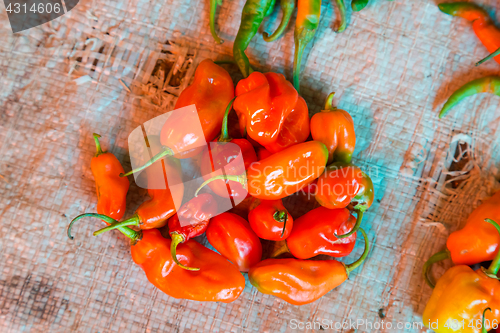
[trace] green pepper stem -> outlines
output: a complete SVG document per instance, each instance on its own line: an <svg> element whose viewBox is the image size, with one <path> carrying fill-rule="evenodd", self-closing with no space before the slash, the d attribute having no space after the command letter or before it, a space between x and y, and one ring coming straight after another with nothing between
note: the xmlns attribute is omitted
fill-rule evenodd
<svg viewBox="0 0 500 333"><path fill-rule="evenodd" d="M94 140L96 145L96 153L94 157L97 157L105 152L102 151L101 145L99 139L101 136L99 134L93 133Z"/></svg>
<svg viewBox="0 0 500 333"><path fill-rule="evenodd" d="M67 234L70 239L73 240L74 238L71 234L71 230L74 223L80 219L84 217L95 217L100 219L112 225L116 223L117 223L117 221L108 216L100 214L90 213L85 213L87 214L82 214L76 217L72 220L68 226L67 230ZM122 226L118 228L122 233L133 241L137 241L138 240L142 237L142 233L140 232L135 231L127 227Z"/></svg>
<svg viewBox="0 0 500 333"><path fill-rule="evenodd" d="M228 117L234 101L236 98L235 96L229 103L227 107L223 118L221 131L221 135L218 139L217 141L220 142L229 142L233 139L229 136L228 129Z"/></svg>
<svg viewBox="0 0 500 333"><path fill-rule="evenodd" d="M104 228L98 230L93 233L94 236L97 236L108 231L116 229L119 229L123 227L134 226L140 226L140 220L139 216L136 214L130 218L121 222L114 220L113 219L114 223L112 223L108 226Z"/></svg>
<svg viewBox="0 0 500 333"><path fill-rule="evenodd" d="M222 5L222 0L210 0L210 15L209 19L210 29L212 35L214 39L217 44L222 44L224 41L220 39L215 30L215 17L217 6L218 5Z"/></svg>
<svg viewBox="0 0 500 333"><path fill-rule="evenodd" d="M346 9L345 5L344 0L336 0L337 5L339 9L340 15L340 23L338 28L334 29L334 32L339 33L344 32L347 26L346 13Z"/></svg>
<svg viewBox="0 0 500 333"><path fill-rule="evenodd" d="M359 230L362 234L365 242L365 246L364 251L362 255L358 260L351 264L347 265L345 265L347 276L349 276L350 272L351 272L362 264L367 257L369 253L370 249L370 245L368 239L368 238L365 232L361 227Z"/></svg>
<svg viewBox="0 0 500 333"><path fill-rule="evenodd" d="M280 210L282 211L277 211L273 214L273 218L278 222L284 223L281 236L279 237L283 237L284 233L285 233L286 225L288 218L288 212L285 210Z"/></svg>
<svg viewBox="0 0 500 333"><path fill-rule="evenodd" d="M492 275L496 276L500 268L500 250L499 250L496 255L486 272L488 275L488 273ZM500 226L494 221L490 219L485 219L485 222L487 222L493 225L500 234Z"/></svg>
<svg viewBox="0 0 500 333"><path fill-rule="evenodd" d="M475 66L478 66L487 61L499 55L500 55L500 48L498 48L498 49L486 57L476 63Z"/></svg>
<svg viewBox="0 0 500 333"><path fill-rule="evenodd" d="M333 104L333 100L335 93L336 92L333 92L329 94L325 102L325 105L323 110L322 111L326 112L331 111L336 109L337 108L332 105Z"/></svg>
<svg viewBox="0 0 500 333"><path fill-rule="evenodd" d="M364 214L362 211L358 210L357 213L357 219L355 224L351 231L345 234L340 235L334 234L338 239L346 238L349 237L356 232L360 228L362 219Z"/></svg>
<svg viewBox="0 0 500 333"><path fill-rule="evenodd" d="M491 308L487 307L489 308L487 308L483 311L482 320L481 333L488 333L488 331L485 326L485 314L487 310L488 312L488 309L491 313Z"/></svg>
<svg viewBox="0 0 500 333"><path fill-rule="evenodd" d="M435 286L434 282L432 282L429 276L429 272L432 265L437 262L452 258L451 257L450 253L447 249L442 251L438 252L433 255L424 263L422 272L423 276L424 279L429 286L429 287L434 288Z"/></svg>
<svg viewBox="0 0 500 333"><path fill-rule="evenodd" d="M271 42L279 38L283 33L288 25L290 19L294 10L295 6L295 0L280 0L280 4L283 15L280 24L274 33L270 35L266 32L263 33L263 39L267 42Z"/></svg>
<svg viewBox="0 0 500 333"><path fill-rule="evenodd" d="M171 243L171 249L170 247L172 258L177 265L182 268L186 270L193 271L199 271L200 269L201 268L189 267L183 265L178 261L176 251L178 244L183 243L185 240L184 236L175 232L172 232L171 235L172 240Z"/></svg>
<svg viewBox="0 0 500 333"><path fill-rule="evenodd" d="M370 0L354 0L351 2L351 6L352 10L357 12L360 11L366 7L369 1Z"/></svg>
<svg viewBox="0 0 500 333"><path fill-rule="evenodd" d="M142 166L138 168L132 170L124 174L122 174L118 175L121 177L125 177L137 172L138 172L148 167L157 161L165 157L166 156L173 156L173 151L169 148L164 146L164 150L154 156L147 162Z"/></svg>
<svg viewBox="0 0 500 333"><path fill-rule="evenodd" d="M246 178L245 174L241 174L243 175L221 175L215 176L209 179L202 183L196 191L195 193L195 197L196 197L201 189L205 186L213 181L217 180L221 180L234 181L239 183L244 187L246 187Z"/></svg>

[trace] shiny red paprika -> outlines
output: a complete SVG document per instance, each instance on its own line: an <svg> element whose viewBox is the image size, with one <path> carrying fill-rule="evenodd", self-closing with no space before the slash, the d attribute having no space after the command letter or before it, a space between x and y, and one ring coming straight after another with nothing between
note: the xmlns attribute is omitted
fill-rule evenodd
<svg viewBox="0 0 500 333"><path fill-rule="evenodd" d="M291 254L298 259L308 259L318 255L323 254L335 257L343 257L349 255L352 251L355 245L356 237L355 233L345 238L339 238L338 235L342 235L347 233L352 230L356 223L356 219L351 215L348 209L329 209L322 207L317 207L294 221L294 226L290 235L286 240L286 244Z"/></svg>
<svg viewBox="0 0 500 333"><path fill-rule="evenodd" d="M249 212L248 219L251 227L257 235L260 238L268 240L278 241L286 239L292 231L293 223L293 219L284 206L281 199L277 200L261 200L259 204Z"/></svg>
<svg viewBox="0 0 500 333"><path fill-rule="evenodd" d="M259 262L262 257L262 246L259 238L250 227L249 223L241 217L232 213L226 212L212 218L206 231L206 235L209 242L220 254L236 265L241 272L248 272L250 268Z"/></svg>
<svg viewBox="0 0 500 333"><path fill-rule="evenodd" d="M217 212L217 204L212 195L205 193L191 199L180 208L179 208L178 212L168 220L168 228L172 241L170 250L172 254L174 262L182 268L189 270L199 270L199 268L193 267L188 267L184 266L177 260L176 251L178 245L192 238L203 234L207 229L209 221Z"/></svg>

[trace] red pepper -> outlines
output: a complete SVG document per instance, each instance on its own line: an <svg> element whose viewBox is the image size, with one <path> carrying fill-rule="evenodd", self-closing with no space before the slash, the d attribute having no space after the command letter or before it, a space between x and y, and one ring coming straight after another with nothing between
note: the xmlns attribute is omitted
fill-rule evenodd
<svg viewBox="0 0 500 333"><path fill-rule="evenodd" d="M199 270L199 268L189 267L184 266L177 260L176 251L178 244L183 243L194 237L201 235L206 231L210 220L217 212L217 204L213 197L210 194L204 193L192 199L183 205L176 214L169 219L168 223L169 233L172 239L171 250L174 262L182 268L189 270Z"/></svg>
<svg viewBox="0 0 500 333"><path fill-rule="evenodd" d="M349 255L352 251L355 245L356 237L355 233L346 238L339 238L337 235L345 234L352 230L356 223L356 219L351 215L348 209L329 209L321 207L312 210L295 220L294 226L291 233L287 239L286 244L291 254L298 259L308 259L320 254L325 254L334 257L343 257Z"/></svg>
<svg viewBox="0 0 500 333"><path fill-rule="evenodd" d="M260 262L262 255L262 246L259 238L250 227L249 223L241 217L233 213L225 212L211 219L210 223L206 231L206 235L209 242L219 253L237 266L240 271L244 272L248 272L251 267Z"/></svg>
<svg viewBox="0 0 500 333"><path fill-rule="evenodd" d="M257 155L257 157L259 161L264 159L273 155L273 153L272 153L265 148L263 147L258 147L256 151Z"/></svg>
<svg viewBox="0 0 500 333"><path fill-rule="evenodd" d="M259 205L250 211L248 217L251 227L260 238L269 240L278 241L286 239L289 236L293 226L293 219L283 205L281 199L277 200L261 200Z"/></svg>
<svg viewBox="0 0 500 333"><path fill-rule="evenodd" d="M206 181L209 179L212 173L223 168L226 175L238 175L243 173L252 163L257 161L257 156L255 150L250 142L245 139L233 139L229 137L228 130L228 116L231 109L232 101L227 107L222 126L221 136L215 141L219 143L211 146L205 152L202 157L200 165L201 173ZM225 198L229 196L233 198L242 200L247 196L247 192L240 183L232 182L230 187L228 182L221 179L208 183L214 193ZM237 160L240 153L243 159L244 169L240 168L241 163L230 163Z"/></svg>

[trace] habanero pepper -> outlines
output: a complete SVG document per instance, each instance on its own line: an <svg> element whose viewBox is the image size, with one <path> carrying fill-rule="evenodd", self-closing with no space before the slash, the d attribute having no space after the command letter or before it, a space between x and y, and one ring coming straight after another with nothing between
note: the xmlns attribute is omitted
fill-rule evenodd
<svg viewBox="0 0 500 333"><path fill-rule="evenodd" d="M254 148L248 140L244 139L232 139L228 133L228 116L231 109L232 100L226 110L222 125L221 136L215 141L219 143L215 145L210 145L208 149L203 154L200 165L200 169L204 179L208 180L210 174L223 168L226 174L238 175L245 171L253 162L257 161L257 156ZM208 185L215 194L225 198L229 197L242 200L247 196L247 192L240 183L232 183L230 187L225 181L220 179L209 183ZM232 163L232 161L238 162L237 158L241 153L244 165L244 170L239 163Z"/></svg>
<svg viewBox="0 0 500 333"><path fill-rule="evenodd" d="M445 117L455 105L459 104L461 101L467 97L475 95L479 93L490 93L495 95L500 96L500 76L488 76L483 78L477 79L467 83L454 92L449 98L444 105L441 111L440 110L439 118Z"/></svg>
<svg viewBox="0 0 500 333"><path fill-rule="evenodd" d="M319 113L314 114L311 120L311 134L314 140L322 142L328 147L329 155L328 163L334 161L338 161L348 163L351 161L356 142L356 138L353 119L347 111L335 108L332 104L334 93L331 93L327 98L324 109Z"/></svg>
<svg viewBox="0 0 500 333"><path fill-rule="evenodd" d="M263 160L255 162L251 165L245 175L238 175L216 176L204 182L197 191L195 196L202 187L208 183L217 179L223 179L238 182L246 187L250 195L258 199L271 200L281 199L294 193L302 189L321 175L324 171L328 155L326 147L323 143L315 141L309 141L292 146L269 157Z"/></svg>
<svg viewBox="0 0 500 333"><path fill-rule="evenodd" d="M493 260L499 251L500 235L495 230L494 226L485 222L485 219L500 220L500 190L494 196L484 202L474 210L468 218L464 228L451 233L446 244L447 249L439 252L430 257L423 267L423 275L428 285L434 287L433 283L429 277L429 270L434 263L450 258L455 265L470 265Z"/></svg>
<svg viewBox="0 0 500 333"><path fill-rule="evenodd" d="M250 269L248 276L251 284L257 288L261 293L273 295L280 298L293 305L301 305L308 304L317 300L347 280L351 272L363 263L369 253L370 246L366 234L363 229L359 229L363 236L365 241L365 247L362 256L356 261L348 266L335 260L316 260L286 259L267 259L262 261Z"/></svg>
<svg viewBox="0 0 500 333"><path fill-rule="evenodd" d="M245 53L245 51L253 38L256 34L264 18L271 14L274 6L275 0L247 0L243 8L242 13L240 26L234 41L233 48L233 57L241 72L246 79L253 71L248 58Z"/></svg>
<svg viewBox="0 0 500 333"><path fill-rule="evenodd" d="M194 237L201 235L207 230L210 219L217 213L217 204L213 197L209 194L204 193L192 199L179 208L178 212L168 220L168 224L169 234L172 240L170 251L172 254L174 262L182 268L188 270L196 271L200 268L192 267L187 267L181 264L177 259L176 250L179 244L183 243Z"/></svg>
<svg viewBox="0 0 500 333"><path fill-rule="evenodd" d="M234 102L233 107L239 119L240 131L263 146L270 145L276 143L283 128L285 121L297 105L299 95L290 82L286 80L282 74L253 72L248 78L239 81L236 87L236 98Z"/></svg>
<svg viewBox="0 0 500 333"><path fill-rule="evenodd" d="M295 47L293 69L293 84L298 93L300 91L300 80L301 62L304 50L309 43L313 38L319 25L321 10L321 0L298 0L298 9L294 34L294 39Z"/></svg>
<svg viewBox="0 0 500 333"><path fill-rule="evenodd" d="M163 227L167 222L168 219L176 213L176 207L179 207L182 202L184 192L184 188L182 185L181 168L179 160L172 158L167 158L154 164L146 170L148 177L148 194L151 198L140 205L133 216L126 220L114 224L95 232L94 235L98 235L107 231L126 226L136 226L143 230ZM74 218L71 222L68 228L68 234L69 236L73 223L84 217L94 217L103 219L105 215L90 213L85 213ZM165 182L165 189L156 189L158 180L155 176L158 174L163 174ZM170 179L175 182L178 186L173 187L173 192L169 188L166 174L169 174Z"/></svg>
<svg viewBox="0 0 500 333"><path fill-rule="evenodd" d="M226 212L212 218L206 231L206 236L208 241L222 256L226 258L238 267L239 271L244 272L248 272L251 267L261 261L262 255L262 246L259 238L251 228L248 222L244 218L232 213Z"/></svg>
<svg viewBox="0 0 500 333"><path fill-rule="evenodd" d="M299 259L308 259L318 255L323 254L335 257L344 257L350 254L354 248L357 239L356 232L345 238L338 238L339 234L343 235L351 231L357 223L357 221L346 208L336 209L328 209L323 207L319 207L312 210L295 220L294 227L286 241L286 245L290 253L295 257ZM273 258L277 255L273 253Z"/></svg>
<svg viewBox="0 0 500 333"><path fill-rule="evenodd" d="M220 255L193 240L181 244L177 250L177 259L185 266L194 266L199 267L200 271L189 271L178 266L174 261L170 250L172 241L163 237L158 229L136 231L124 226L125 231L119 230L132 240L131 255L134 262L143 269L149 281L156 287L169 296L179 299L186 299L198 301L205 301L230 303L238 298L245 286L245 279L235 266ZM106 223L116 223L117 221L105 216Z"/></svg>
<svg viewBox="0 0 500 333"><path fill-rule="evenodd" d="M271 42L277 39L282 35L286 28L292 15L295 8L295 0L281 0L280 5L283 15L279 26L274 33L270 35L266 32L263 33L263 39L267 42Z"/></svg>
<svg viewBox="0 0 500 333"><path fill-rule="evenodd" d="M498 253L488 269L481 268L476 271L466 265L458 265L451 268L439 279L433 292L424 310L423 317L423 322L426 326L431 322L436 322L443 323L437 328L432 327L436 333L453 332L457 332L449 326L445 327L444 323L455 322L461 323L463 319L467 323L461 328L460 332L465 333L474 333L486 330L492 327L491 323L496 320L497 324L500 320L500 282L497 276L500 266L500 253ZM492 228L496 228L497 237L499 237L500 227L494 220L486 219L483 223L490 223ZM466 324L480 322L482 318L486 318L486 323L482 330L476 325L470 325ZM485 315L485 307L490 308L490 312Z"/></svg>
<svg viewBox="0 0 500 333"><path fill-rule="evenodd" d="M232 79L227 71L210 60L205 58L198 66L195 72L193 83L182 91L175 105L174 110L194 104L197 110L196 120L194 115L175 112L167 119L161 130L160 139L163 150L142 166L122 175L127 176L142 170L165 156L174 156L178 158L190 158L200 153L204 148L207 142L211 141L220 131L226 108L229 103L234 97L234 88ZM192 130L194 122L200 122L203 136Z"/></svg>
<svg viewBox="0 0 500 333"><path fill-rule="evenodd" d="M472 26L475 33L482 43L490 53L495 52L500 46L500 29L496 27L494 23L486 11L474 3L468 2L453 2L451 3L442 3L438 5L440 11L448 15L460 17L472 22ZM500 62L500 57L495 57L495 61Z"/></svg>
<svg viewBox="0 0 500 333"><path fill-rule="evenodd" d="M293 219L284 206L281 199L277 200L260 200L259 204L249 212L248 219L251 227L258 237L268 240L277 241L285 240L291 233L293 226Z"/></svg>
<svg viewBox="0 0 500 333"><path fill-rule="evenodd" d="M374 198L374 194L373 183L370 177L358 167L350 163L337 162L327 166L325 171L318 179L315 197L318 203L324 207L331 209L342 208L352 205L352 209L357 212L357 222L355 227L347 234L338 235L339 238L343 238L348 237L357 231L363 218L363 213L372 205Z"/></svg>

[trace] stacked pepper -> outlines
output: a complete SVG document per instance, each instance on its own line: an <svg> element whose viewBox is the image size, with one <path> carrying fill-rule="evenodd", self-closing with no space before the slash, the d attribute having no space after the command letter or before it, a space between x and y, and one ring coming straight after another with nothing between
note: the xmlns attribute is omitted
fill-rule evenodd
<svg viewBox="0 0 500 333"><path fill-rule="evenodd" d="M363 214L373 201L373 186L369 177L350 163L355 144L354 124L349 114L332 106L332 94L328 99L324 112L309 118L307 105L292 84L282 74L253 72L237 84L234 95L232 81L226 71L209 60L205 60L197 67L194 83L182 92L175 107L196 104L206 143L221 133L214 146L200 147L201 137L190 132L189 123L181 116L171 116L164 125L159 138L164 150L142 166L126 174L114 156L103 155L97 140L98 152L92 163L98 191L98 213L88 213L75 217L68 229L68 236L74 222L84 217L98 217L109 225L97 231L93 235L116 229L132 240L132 260L144 270L149 281L169 296L194 300L232 302L242 293L245 280L240 272L248 273L250 281L261 292L274 295L296 305L313 302L346 280L352 270L361 265L368 255L370 246L365 232L359 228ZM145 169L149 182L156 180L153 174L165 175L165 189L148 189L151 199L141 205L134 216L119 222L123 214L128 181L124 176ZM310 186L317 181L316 199L322 205L295 220L283 204L282 199ZM197 155L205 180L192 199L185 201L179 159L185 159ZM348 256L354 248L358 229L363 234L365 249L361 257L349 266L334 260L317 260L316 256L322 254L338 257ZM287 249L294 258L273 258L264 260L261 239L273 242L285 242ZM248 218L229 212L218 212L218 201L221 197L240 202L251 201ZM229 138L228 118L233 108L238 117L241 137ZM193 238L204 234L218 254L197 243ZM157 229L168 225L168 238L163 237ZM238 158L244 159L240 169L231 163ZM222 169L226 172L207 177ZM314 141L306 141L311 133ZM95 167L97 159L103 166ZM350 212L357 211L357 219ZM114 190L116 198L110 199Z"/></svg>

